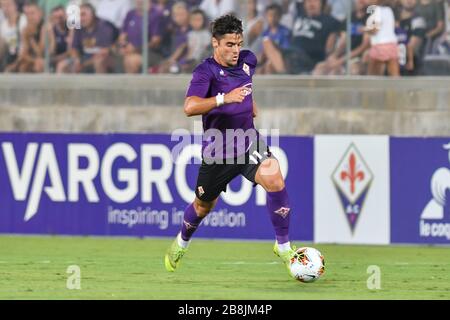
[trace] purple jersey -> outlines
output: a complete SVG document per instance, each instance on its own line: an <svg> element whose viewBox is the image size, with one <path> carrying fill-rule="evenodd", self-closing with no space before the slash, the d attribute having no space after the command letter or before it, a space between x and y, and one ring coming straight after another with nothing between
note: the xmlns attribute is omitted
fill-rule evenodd
<svg viewBox="0 0 450 320"><path fill-rule="evenodd" d="M96 54L103 48L107 48L112 46L114 42L114 31L110 24L103 20L99 19L98 18L93 29L89 30L85 28L80 29L76 29L74 34L72 46L75 49L87 59L91 58L95 54Z"/></svg>
<svg viewBox="0 0 450 320"><path fill-rule="evenodd" d="M129 11L126 17L122 28L122 32L127 34L128 41L135 47L139 50L143 49L142 48L142 41L143 37L142 33L143 29L143 16L136 9ZM161 36L160 19L159 14L155 8L151 8L148 15L148 41L154 36Z"/></svg>
<svg viewBox="0 0 450 320"><path fill-rule="evenodd" d="M206 59L194 70L192 79L185 97L194 96L202 98L214 97L219 93L228 93L236 88L245 86L249 89L247 95L242 103L236 103L226 104L216 108L212 109L209 113L202 115L204 135L203 142L203 156L210 155L215 158L219 159L236 157L244 154L255 134L257 134L254 128L253 117L252 79L257 63L256 56L250 51L246 50L241 50L239 57L238 62L236 67L225 67L216 62L212 57ZM215 132L221 131L222 136L222 140L215 139ZM239 137L232 139L226 139L232 134ZM238 133L243 133L248 136L246 138ZM227 132L227 128L233 130Z"/></svg>

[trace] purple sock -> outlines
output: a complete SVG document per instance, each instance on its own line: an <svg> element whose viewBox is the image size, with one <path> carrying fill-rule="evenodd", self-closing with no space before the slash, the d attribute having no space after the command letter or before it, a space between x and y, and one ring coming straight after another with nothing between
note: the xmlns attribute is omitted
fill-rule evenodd
<svg viewBox="0 0 450 320"><path fill-rule="evenodd" d="M190 204L190 205L186 207L184 214L184 219L181 231L181 238L185 241L189 241L193 234L194 233L201 222L203 218L198 217L194 208L193 203Z"/></svg>
<svg viewBox="0 0 450 320"><path fill-rule="evenodd" d="M285 243L289 241L289 233L290 209L289 200L286 188L284 188L280 191L274 192L267 192L267 206L272 223L275 230L276 237L278 244Z"/></svg>

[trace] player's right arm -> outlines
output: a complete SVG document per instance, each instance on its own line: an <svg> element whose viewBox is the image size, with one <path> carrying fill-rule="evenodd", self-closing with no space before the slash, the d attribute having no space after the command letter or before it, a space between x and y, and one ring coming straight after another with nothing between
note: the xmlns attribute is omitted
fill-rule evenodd
<svg viewBox="0 0 450 320"><path fill-rule="evenodd" d="M184 105L184 112L188 117L197 115L201 115L205 114L209 112L213 109L220 106L218 105L216 97L203 98L198 96L190 96L186 97ZM245 91L248 88L244 87L238 87L228 93L224 95L224 104L235 103L241 103L244 99L246 95Z"/></svg>
<svg viewBox="0 0 450 320"><path fill-rule="evenodd" d="M206 114L216 107L221 107L216 96L208 97L211 83L213 80L213 75L201 65L194 70L194 71L192 80L186 94L186 97L184 103L184 112L188 117L193 116ZM245 97L247 88L239 87L225 94L223 98L223 104L236 103L241 103Z"/></svg>

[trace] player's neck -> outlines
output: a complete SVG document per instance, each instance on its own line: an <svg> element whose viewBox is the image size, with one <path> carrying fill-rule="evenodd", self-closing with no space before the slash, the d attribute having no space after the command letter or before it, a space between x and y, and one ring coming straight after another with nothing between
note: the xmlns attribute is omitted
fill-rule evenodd
<svg viewBox="0 0 450 320"><path fill-rule="evenodd" d="M218 54L214 53L213 55L213 59L214 59L216 63L225 68L229 68L230 66L228 65L223 61L222 60Z"/></svg>

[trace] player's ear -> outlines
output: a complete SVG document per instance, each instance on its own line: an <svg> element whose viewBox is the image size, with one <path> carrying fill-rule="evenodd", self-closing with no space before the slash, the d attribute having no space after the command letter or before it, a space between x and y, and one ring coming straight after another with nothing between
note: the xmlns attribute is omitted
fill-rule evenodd
<svg viewBox="0 0 450 320"><path fill-rule="evenodd" d="M212 45L213 49L217 49L218 45L219 47L219 42L214 36L212 39Z"/></svg>

